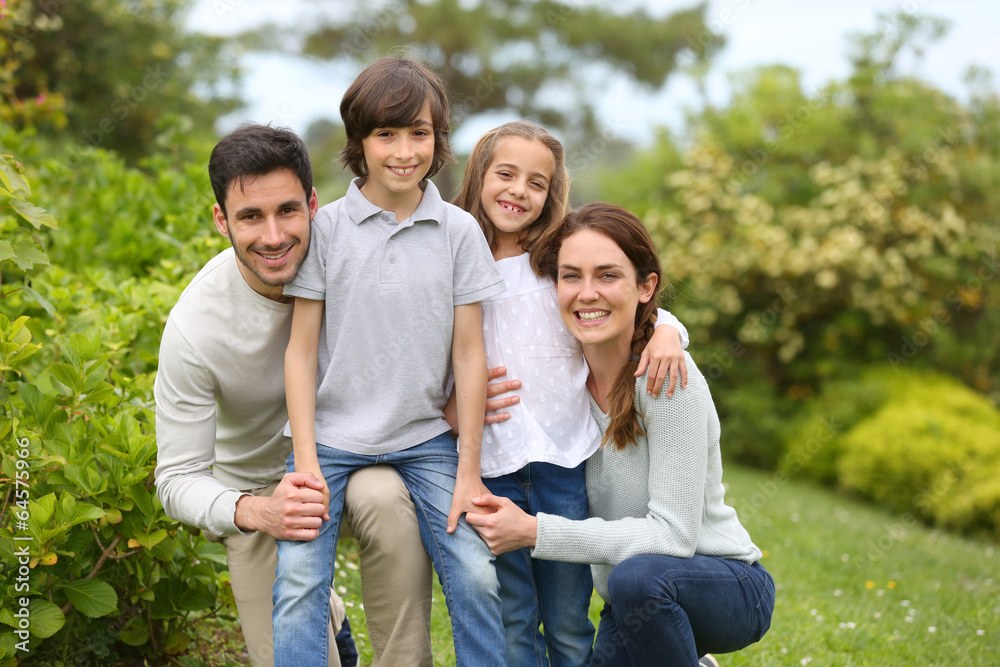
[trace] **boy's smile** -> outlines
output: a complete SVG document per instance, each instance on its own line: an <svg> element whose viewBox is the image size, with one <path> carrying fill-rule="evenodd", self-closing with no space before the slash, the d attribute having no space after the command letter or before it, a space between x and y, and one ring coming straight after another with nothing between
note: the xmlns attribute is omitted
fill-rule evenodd
<svg viewBox="0 0 1000 667"><path fill-rule="evenodd" d="M434 156L434 131L429 100L423 106L419 115L411 126L398 128L377 128L361 141L368 170L368 177L361 190L367 199L384 210L396 213L397 221L401 221L412 215L423 195L418 186L430 169Z"/></svg>

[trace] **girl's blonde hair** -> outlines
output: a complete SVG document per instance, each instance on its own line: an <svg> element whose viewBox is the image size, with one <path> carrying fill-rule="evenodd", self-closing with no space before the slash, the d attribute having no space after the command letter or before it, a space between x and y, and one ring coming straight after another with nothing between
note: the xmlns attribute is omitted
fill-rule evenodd
<svg viewBox="0 0 1000 667"><path fill-rule="evenodd" d="M482 205L482 193L485 176L495 157L497 147L502 140L511 137L539 141L551 151L555 164L545 204L538 218L521 232L518 241L521 248L527 253L547 228L562 219L568 207L569 187L569 178L565 163L565 156L562 144L543 127L528 121L515 121L504 124L485 133L478 141L469 157L461 189L453 203L471 214L478 222L491 249L495 252L497 245L497 237L493 224L489 219Z"/></svg>

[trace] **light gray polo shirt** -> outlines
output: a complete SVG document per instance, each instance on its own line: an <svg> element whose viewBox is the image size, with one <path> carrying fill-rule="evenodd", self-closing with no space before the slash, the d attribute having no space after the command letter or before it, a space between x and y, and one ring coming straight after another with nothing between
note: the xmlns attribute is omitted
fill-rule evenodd
<svg viewBox="0 0 1000 667"><path fill-rule="evenodd" d="M354 179L345 197L321 208L312 223L310 248L296 279L283 290L286 295L326 301L318 355L316 426L316 443L359 454L374 455L407 449L449 430L441 414L447 399L446 387L451 373L451 348L455 306L476 303L505 289L481 229L471 215L442 200L435 185L427 180L421 202L411 217L397 224L395 216L368 201L361 192L362 179Z"/></svg>

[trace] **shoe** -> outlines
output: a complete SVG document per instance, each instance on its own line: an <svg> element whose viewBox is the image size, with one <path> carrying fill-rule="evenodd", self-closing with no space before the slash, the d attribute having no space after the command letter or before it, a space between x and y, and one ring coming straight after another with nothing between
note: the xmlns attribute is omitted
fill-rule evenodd
<svg viewBox="0 0 1000 667"><path fill-rule="evenodd" d="M720 667L719 663L711 654L707 654L701 657L699 661L699 667Z"/></svg>
<svg viewBox="0 0 1000 667"><path fill-rule="evenodd" d="M340 632L336 635L335 640L336 647L338 651L342 667L356 667L358 664L359 654L354 640L352 634L350 624L347 617L345 616Z"/></svg>

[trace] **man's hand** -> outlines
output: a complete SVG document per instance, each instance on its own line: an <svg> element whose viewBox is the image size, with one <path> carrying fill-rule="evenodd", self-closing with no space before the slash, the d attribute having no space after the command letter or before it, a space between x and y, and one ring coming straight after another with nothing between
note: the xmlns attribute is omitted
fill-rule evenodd
<svg viewBox="0 0 1000 667"><path fill-rule="evenodd" d="M293 472L285 475L269 497L246 495L241 497L236 503L235 523L241 530L258 530L278 539L287 540L310 541L317 537L323 521L329 520L329 491L324 479L308 472Z"/></svg>
<svg viewBox="0 0 1000 667"><path fill-rule="evenodd" d="M456 477L456 482L451 507L448 517L447 533L452 533L456 530L461 514L469 512L482 512L487 510L476 506L471 500L475 497L489 495L489 491L478 476L464 476L460 474Z"/></svg>
<svg viewBox="0 0 1000 667"><path fill-rule="evenodd" d="M520 388L521 384L519 380L511 380L489 384L493 380L506 374L506 368L501 366L487 370L487 388L484 420L484 424L490 424L505 421L511 418L508 412L490 413L510 406L519 402L519 397L515 395L495 398ZM451 427L453 434L458 435L458 419L456 395L453 389L444 410L445 419Z"/></svg>
<svg viewBox="0 0 1000 667"><path fill-rule="evenodd" d="M506 412L491 414L490 413L519 403L519 397L515 395L495 398L521 388L521 382L515 379L488 384L493 380L506 374L506 368L502 366L487 370L486 416L485 414L484 424L488 424L500 422L510 419L510 414Z"/></svg>
<svg viewBox="0 0 1000 667"><path fill-rule="evenodd" d="M487 494L473 499L474 504L479 508L478 512L466 514L466 520L480 535L495 556L524 547L535 546L537 531L537 519L533 516L529 515L507 498Z"/></svg>

